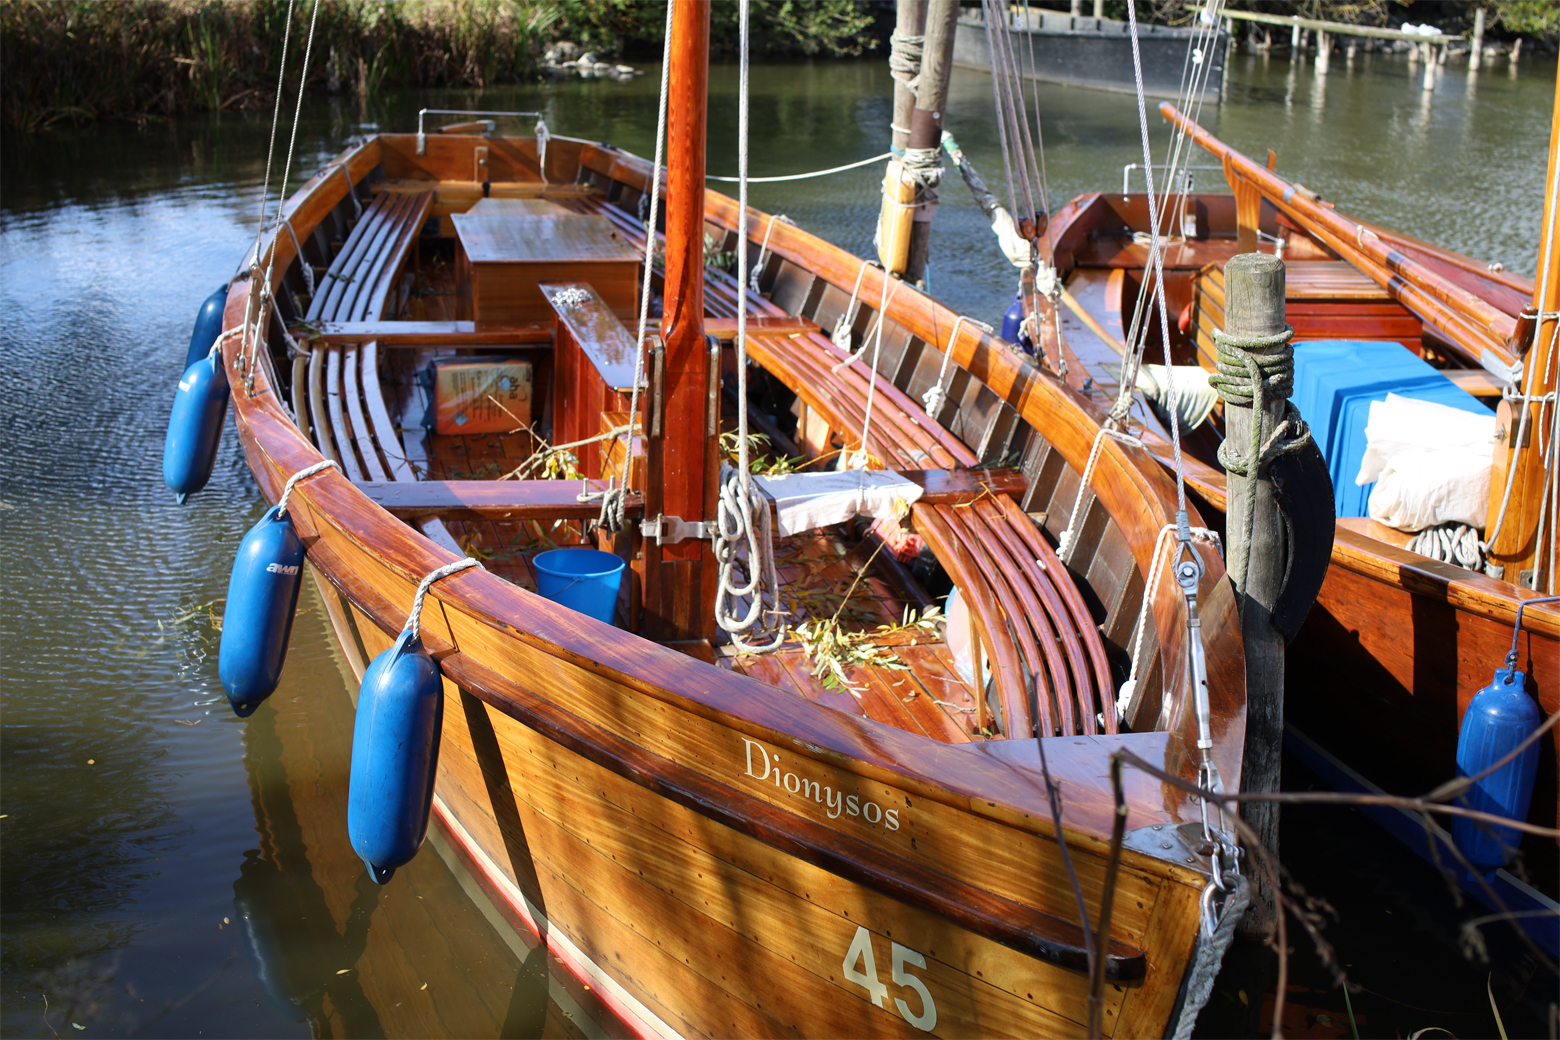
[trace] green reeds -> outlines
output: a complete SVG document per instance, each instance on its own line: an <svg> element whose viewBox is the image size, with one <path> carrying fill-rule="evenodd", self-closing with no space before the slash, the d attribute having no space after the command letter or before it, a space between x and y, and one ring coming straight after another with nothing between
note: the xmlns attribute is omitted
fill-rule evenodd
<svg viewBox="0 0 1560 1040"><path fill-rule="evenodd" d="M0 123L27 132L103 119L152 119L186 112L267 107L274 100L288 13L288 0L0 0ZM286 92L296 91L301 76L309 87L370 97L387 86L486 87L536 77L547 42L565 37L599 53L658 42L664 9L659 3L633 4L623 0L321 0L310 67L301 69L302 41L313 9L313 0L297 0L292 13L294 48L288 59ZM872 44L866 35L873 19L859 0L759 0L754 22L774 29L766 41L769 52L852 54ZM716 5L717 38L731 13Z"/></svg>

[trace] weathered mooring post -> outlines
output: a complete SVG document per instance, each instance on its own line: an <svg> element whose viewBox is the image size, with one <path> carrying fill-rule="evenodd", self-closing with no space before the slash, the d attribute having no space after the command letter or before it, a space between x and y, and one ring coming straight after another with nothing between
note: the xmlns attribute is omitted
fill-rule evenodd
<svg viewBox="0 0 1560 1040"><path fill-rule="evenodd" d="M1233 258L1225 268L1227 303L1225 328L1216 335L1220 358L1219 387L1225 403L1226 437L1221 456L1227 471L1227 569L1240 597L1248 702L1242 790L1267 792L1279 789L1283 722L1285 639L1273 620L1286 566L1285 526L1263 449L1285 419L1292 386L1291 328L1285 322L1285 264L1273 255L1246 252ZM1273 900L1248 854L1248 870L1253 878L1253 897L1241 933L1265 938L1273 926ZM1273 854L1278 854L1278 808L1274 803L1256 802L1244 805L1242 815Z"/></svg>

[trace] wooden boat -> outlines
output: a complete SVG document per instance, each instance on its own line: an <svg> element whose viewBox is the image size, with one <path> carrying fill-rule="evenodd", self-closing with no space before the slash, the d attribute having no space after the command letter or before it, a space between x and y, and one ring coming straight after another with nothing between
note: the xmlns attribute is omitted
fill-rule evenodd
<svg viewBox="0 0 1560 1040"><path fill-rule="evenodd" d="M465 132L377 135L339 155L291 197L229 291L222 352L246 457L263 493L274 502L290 475L330 457L342 466L297 484L290 506L343 647L359 675L402 627L420 578L468 552L486 564L434 584L422 616L423 640L441 663L447 698L434 815L499 907L535 934L636 1033L707 1035L1082 1035L1089 1017L1088 940L1078 902L1097 924L1113 825L1110 754L1125 748L1185 780L1199 775L1186 598L1171 580L1145 588L1161 530L1174 519L1174 482L1139 444L1103 439L1084 495L1077 495L1100 419L1086 400L947 308L817 237L702 187L707 5L677 4L661 319L643 386L638 439L627 436L635 336L621 324L634 310L650 164L606 145L556 136L546 142ZM780 540L775 553L801 616L840 618L868 649L840 666L854 691L824 683L825 669L792 643L773 655L737 655L710 620L715 568L707 541L672 538L714 517L719 440L738 402L722 401L736 307L749 307L753 419L799 464L862 448L925 488L907 518L928 548L921 578L958 587L981 650L973 682L961 680L939 625L901 623L932 598L906 569L841 525ZM1104 953L1103 1034L1141 1037L1166 1031L1196 941L1209 861L1196 852L1203 807L1177 787L1128 771L1126 841ZM539 422L478 435L424 430L419 375L435 357L473 355L531 362ZM1240 783L1245 701L1240 633L1216 551L1205 547L1198 600L1211 696L1212 761L1228 787ZM533 594L532 554L554 544L599 544L633 559L616 628ZM599 505L580 501L582 480L499 479L533 457L538 429L560 445L619 430L578 454L586 489L602 488L603 456L644 462L626 506L630 520L658 519L662 538L591 530ZM851 310L856 331L882 335L875 376L822 334ZM1141 612L1141 707L1120 723L1115 702ZM712 262L744 233L755 247L758 293ZM1068 566L1051 547L1076 500L1084 518ZM939 381L948 399L933 417L916 403ZM1061 828L1053 822L1044 768L1061 793Z"/></svg>
<svg viewBox="0 0 1560 1040"><path fill-rule="evenodd" d="M1221 160L1233 194L1196 193L1170 205L1164 263L1172 352L1177 364L1214 368L1213 329L1222 326L1222 267L1236 252L1278 252L1287 264L1287 310L1296 340L1391 340L1427 359L1458 386L1493 405L1505 384L1494 375L1525 355L1529 372L1541 373L1529 394L1553 393L1555 376L1543 353L1553 341L1535 336L1533 282L1462 255L1344 216L1314 193L1275 174L1275 153L1259 164L1221 143L1166 103L1160 111ZM1474 693L1489 683L1511 647L1518 605L1542 595L1507 578L1536 584L1529 567L1508 553L1506 579L1409 552L1410 536L1365 518L1339 518L1323 591L1287 655L1287 722L1373 784L1398 793L1422 793L1453 777L1460 719ZM1069 361L1069 383L1103 403L1116 399L1123 348L1144 263L1150 218L1145 194L1099 193L1080 196L1058 210L1046 238L1067 290L1055 319L1042 305L1046 335ZM1524 609L1516 651L1544 714L1560 712L1560 611L1550 604ZM1191 436L1190 480L1209 516L1224 510L1224 476L1213 453L1218 438ZM1534 559L1542 473L1516 492L1509 544ZM1558 730L1545 739L1530 820L1556 821ZM1529 878L1554 895L1555 843L1530 836L1522 848ZM1496 453L1494 485L1498 495L1512 453L1503 440ZM1170 458L1161 427L1150 413L1147 440L1164 459ZM1160 321L1150 318L1148 360L1159 361Z"/></svg>

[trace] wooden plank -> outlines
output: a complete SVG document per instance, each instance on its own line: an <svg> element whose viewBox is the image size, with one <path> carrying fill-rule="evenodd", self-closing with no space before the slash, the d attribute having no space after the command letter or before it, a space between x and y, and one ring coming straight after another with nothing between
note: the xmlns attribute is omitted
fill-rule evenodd
<svg viewBox="0 0 1560 1040"><path fill-rule="evenodd" d="M526 344L550 344L552 339L551 322L505 324L468 321L364 321L360 322L323 322L314 329L300 328L295 331L306 336L313 330L312 340L334 345L376 341L383 347L398 348L444 346L476 346Z"/></svg>
<svg viewBox="0 0 1560 1040"><path fill-rule="evenodd" d="M373 502L395 515L405 517L437 516L449 520L595 520L600 512L599 500L579 502L583 482L558 480L439 480L405 481L356 480L356 484ZM642 510L642 501L631 495L626 506L629 516L637 518ZM592 491L599 492L605 488L604 481L585 481Z"/></svg>
<svg viewBox="0 0 1560 1040"><path fill-rule="evenodd" d="M626 394L633 391L636 354L634 336L590 284L582 282L539 282L538 287L552 309L557 321L567 328L579 350L594 369L598 379L607 389ZM574 294L586 293L587 299L572 302Z"/></svg>

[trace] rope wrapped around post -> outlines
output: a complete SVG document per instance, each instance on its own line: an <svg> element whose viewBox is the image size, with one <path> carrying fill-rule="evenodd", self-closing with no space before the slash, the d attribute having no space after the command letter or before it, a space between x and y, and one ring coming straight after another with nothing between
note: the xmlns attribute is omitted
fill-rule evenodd
<svg viewBox="0 0 1560 1040"><path fill-rule="evenodd" d="M1279 333L1265 336L1236 336L1215 328L1213 335L1217 351L1216 371L1209 380L1226 404L1251 408L1254 415L1261 415L1271 395L1285 399L1285 414L1264 443L1261 433L1262 422L1252 421L1250 438L1244 448L1228 437L1219 447L1218 459L1227 472L1253 478L1277 457L1299 451L1311 438L1309 427L1289 400L1293 390L1293 327L1286 324ZM1242 524L1244 535L1241 546L1250 546L1255 523L1256 496L1247 496ZM1244 592L1250 553L1240 553L1237 587Z"/></svg>

